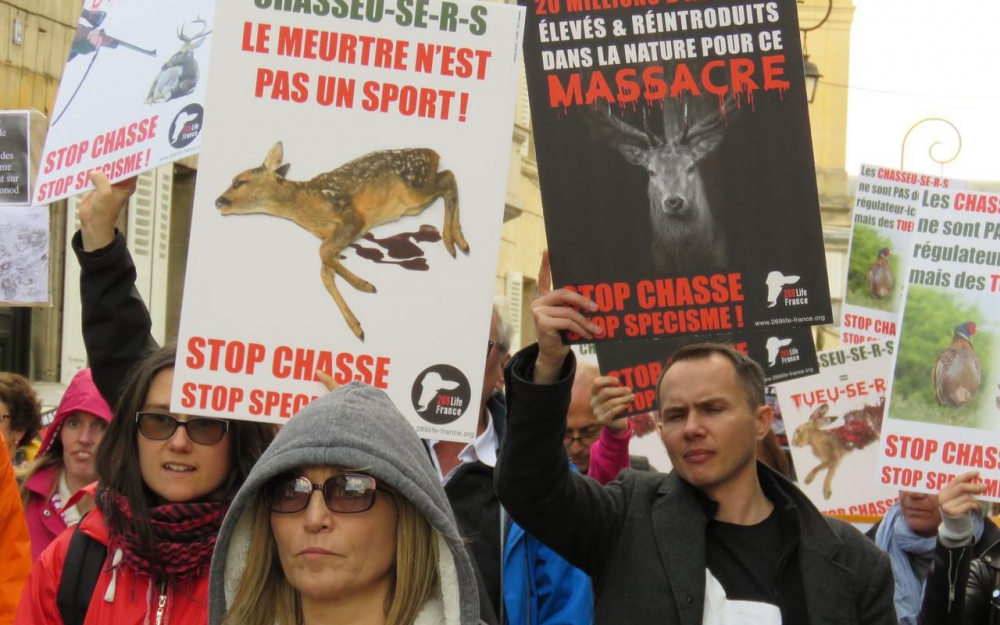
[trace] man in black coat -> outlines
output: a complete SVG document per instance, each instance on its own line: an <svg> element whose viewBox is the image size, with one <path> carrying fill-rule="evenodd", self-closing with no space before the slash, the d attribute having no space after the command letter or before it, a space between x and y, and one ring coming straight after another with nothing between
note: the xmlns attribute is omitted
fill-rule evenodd
<svg viewBox="0 0 1000 625"><path fill-rule="evenodd" d="M765 402L763 369L744 355L723 345L705 344L680 349L666 369L658 387L661 435L675 470L667 475L624 471L619 480L605 487L571 472L563 461L562 440L576 361L559 334L566 330L590 339L600 331L579 311L596 312L595 303L567 290L549 292L548 264L543 261L538 298L532 305L539 343L516 354L505 371L509 418L495 477L499 499L518 524L595 579L595 624L786 625L895 625L892 573L886 556L847 523L823 517L797 488L755 460L756 443L769 431L772 412Z"/></svg>

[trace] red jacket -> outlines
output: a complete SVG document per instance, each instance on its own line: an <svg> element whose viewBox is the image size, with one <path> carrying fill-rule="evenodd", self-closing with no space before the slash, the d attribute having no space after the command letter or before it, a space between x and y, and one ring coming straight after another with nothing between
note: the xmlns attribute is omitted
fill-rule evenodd
<svg viewBox="0 0 1000 625"><path fill-rule="evenodd" d="M29 499L24 511L31 539L31 553L33 561L37 560L45 548L59 535L65 530L67 526L57 506L53 504L50 494L58 482L60 471L59 467L53 466L45 469L31 476L22 487L29 491Z"/></svg>
<svg viewBox="0 0 1000 625"><path fill-rule="evenodd" d="M151 584L148 576L134 573L126 567L117 566L100 574L92 598L84 625L202 625L207 623L208 574L184 580L181 585L171 584L165 587L166 601L161 619L157 615L161 589ZM15 621L15 625L62 625L63 621L55 604L67 552L74 528L70 528L58 536L35 562L20 601ZM95 509L81 521L80 530L107 546L109 539L107 526L99 509ZM92 485L84 489L91 491L97 485Z"/></svg>

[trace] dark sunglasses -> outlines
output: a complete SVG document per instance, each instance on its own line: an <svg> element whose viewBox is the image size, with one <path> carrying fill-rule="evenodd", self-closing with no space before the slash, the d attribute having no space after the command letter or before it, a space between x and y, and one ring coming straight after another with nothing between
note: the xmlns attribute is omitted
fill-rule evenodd
<svg viewBox="0 0 1000 625"><path fill-rule="evenodd" d="M348 473L331 477L321 484L314 484L304 476L283 476L270 482L264 489L264 505L270 512L288 514L300 512L308 507L313 491L318 490L322 492L325 504L331 512L344 513L360 513L369 510L374 506L376 498L376 480L369 475Z"/></svg>
<svg viewBox="0 0 1000 625"><path fill-rule="evenodd" d="M170 414L151 412L138 412L136 418L140 432L145 437L154 440L166 440L172 437L176 431L178 426L183 426L188 436L193 442L204 445L213 445L219 443L229 428L229 421L202 417L191 418L186 421L182 421Z"/></svg>

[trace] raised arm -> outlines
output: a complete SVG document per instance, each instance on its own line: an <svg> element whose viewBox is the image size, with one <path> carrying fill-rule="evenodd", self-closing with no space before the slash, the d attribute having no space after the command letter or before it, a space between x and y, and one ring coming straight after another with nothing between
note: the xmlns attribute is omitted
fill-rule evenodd
<svg viewBox="0 0 1000 625"><path fill-rule="evenodd" d="M588 574L598 573L619 534L624 518L624 497L621 490L613 486L606 489L594 481L570 470L563 445L567 415L574 375L575 359L559 334L567 329L590 339L598 331L576 308L594 311L594 302L567 290L551 291L546 256L539 277L539 297L531 304L539 342L516 354L505 371L508 410L506 429L495 473L495 483L499 499L512 518L528 532Z"/></svg>
<svg viewBox="0 0 1000 625"><path fill-rule="evenodd" d="M602 484L606 484L614 480L623 469L630 468L629 447L632 431L629 419L619 417L635 398L630 387L623 386L618 378L603 375L594 380L591 389L591 407L596 418L603 427L599 439L591 446L588 476Z"/></svg>
<svg viewBox="0 0 1000 625"><path fill-rule="evenodd" d="M111 186L104 173L97 171L90 174L96 190L84 198L80 210L81 230L74 235L72 245L81 267L80 282L83 336L95 385L110 406L115 407L122 385L128 372L133 365L158 347L150 332L152 325L147 308L135 287L136 270L122 235L115 228L118 217L135 190L135 178Z"/></svg>
<svg viewBox="0 0 1000 625"><path fill-rule="evenodd" d="M975 497L985 490L985 484L971 482L979 475L976 470L957 476L941 490L938 497L942 515L942 523L939 530L934 564L926 581L920 617L921 625L941 623L975 625L988 622L995 583L993 568L978 560L992 545L1000 540L1000 531L989 519L983 520L979 517L979 505Z"/></svg>

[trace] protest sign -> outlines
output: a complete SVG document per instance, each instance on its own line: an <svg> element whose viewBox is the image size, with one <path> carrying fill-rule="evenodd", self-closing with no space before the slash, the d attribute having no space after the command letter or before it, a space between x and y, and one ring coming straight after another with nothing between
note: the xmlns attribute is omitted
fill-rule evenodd
<svg viewBox="0 0 1000 625"><path fill-rule="evenodd" d="M1 111L0 116L0 205L27 205L30 200L31 179L30 128L29 111Z"/></svg>
<svg viewBox="0 0 1000 625"><path fill-rule="evenodd" d="M861 344L818 353L821 371L815 376L779 383L774 386L791 445L791 451L800 487L824 514L847 515L883 515L898 497L897 489L879 483L873 479L878 461L878 441L882 427L894 342L894 340Z"/></svg>
<svg viewBox="0 0 1000 625"><path fill-rule="evenodd" d="M849 269L845 289L841 329L842 343L853 344L896 337L899 307L904 297L910 244L914 230L917 207L924 190L957 189L965 188L966 182L870 165L862 165L855 201L849 255Z"/></svg>
<svg viewBox="0 0 1000 625"><path fill-rule="evenodd" d="M91 187L86 173L99 168L114 182L199 152L204 117L204 98L213 25L214 0L85 0L60 84L34 194L34 204L49 203L83 192Z"/></svg>
<svg viewBox="0 0 1000 625"><path fill-rule="evenodd" d="M42 305L49 302L49 209L44 207L0 207L0 306Z"/></svg>
<svg viewBox="0 0 1000 625"><path fill-rule="evenodd" d="M603 374L617 377L635 393L636 398L624 414L631 415L654 409L656 400L656 384L667 360L672 354L685 345L702 342L702 338L688 337L612 343L604 342L596 344L597 357ZM768 385L813 374L820 370L810 327L798 326L765 332L713 335L711 341L731 345L760 364L764 370Z"/></svg>
<svg viewBox="0 0 1000 625"><path fill-rule="evenodd" d="M902 307L900 335L881 449L880 481L897 487L924 492L938 492L953 476L975 468L987 484L986 498L1000 501L1000 387L999 327L993 314L1000 286L1000 195L979 192L926 189L920 192L907 274L907 294Z"/></svg>
<svg viewBox="0 0 1000 625"><path fill-rule="evenodd" d="M525 60L545 221L554 277L559 283L595 300L601 308L591 319L606 329L603 339L622 340L757 330L831 322L831 308L794 0L750 4L726 1L695 5L675 2L593 3L583 0L539 0L528 7Z"/></svg>
<svg viewBox="0 0 1000 625"><path fill-rule="evenodd" d="M504 208L516 93L523 9L492 3L399 0L398 4L372 4L363 12L331 5L321 14L298 13L255 4L228 5L217 14L207 106L209 116L196 193L172 406L180 412L281 423L324 390L313 378L317 370L331 372L338 384L360 381L386 390L423 437L470 441L475 438Z"/></svg>

